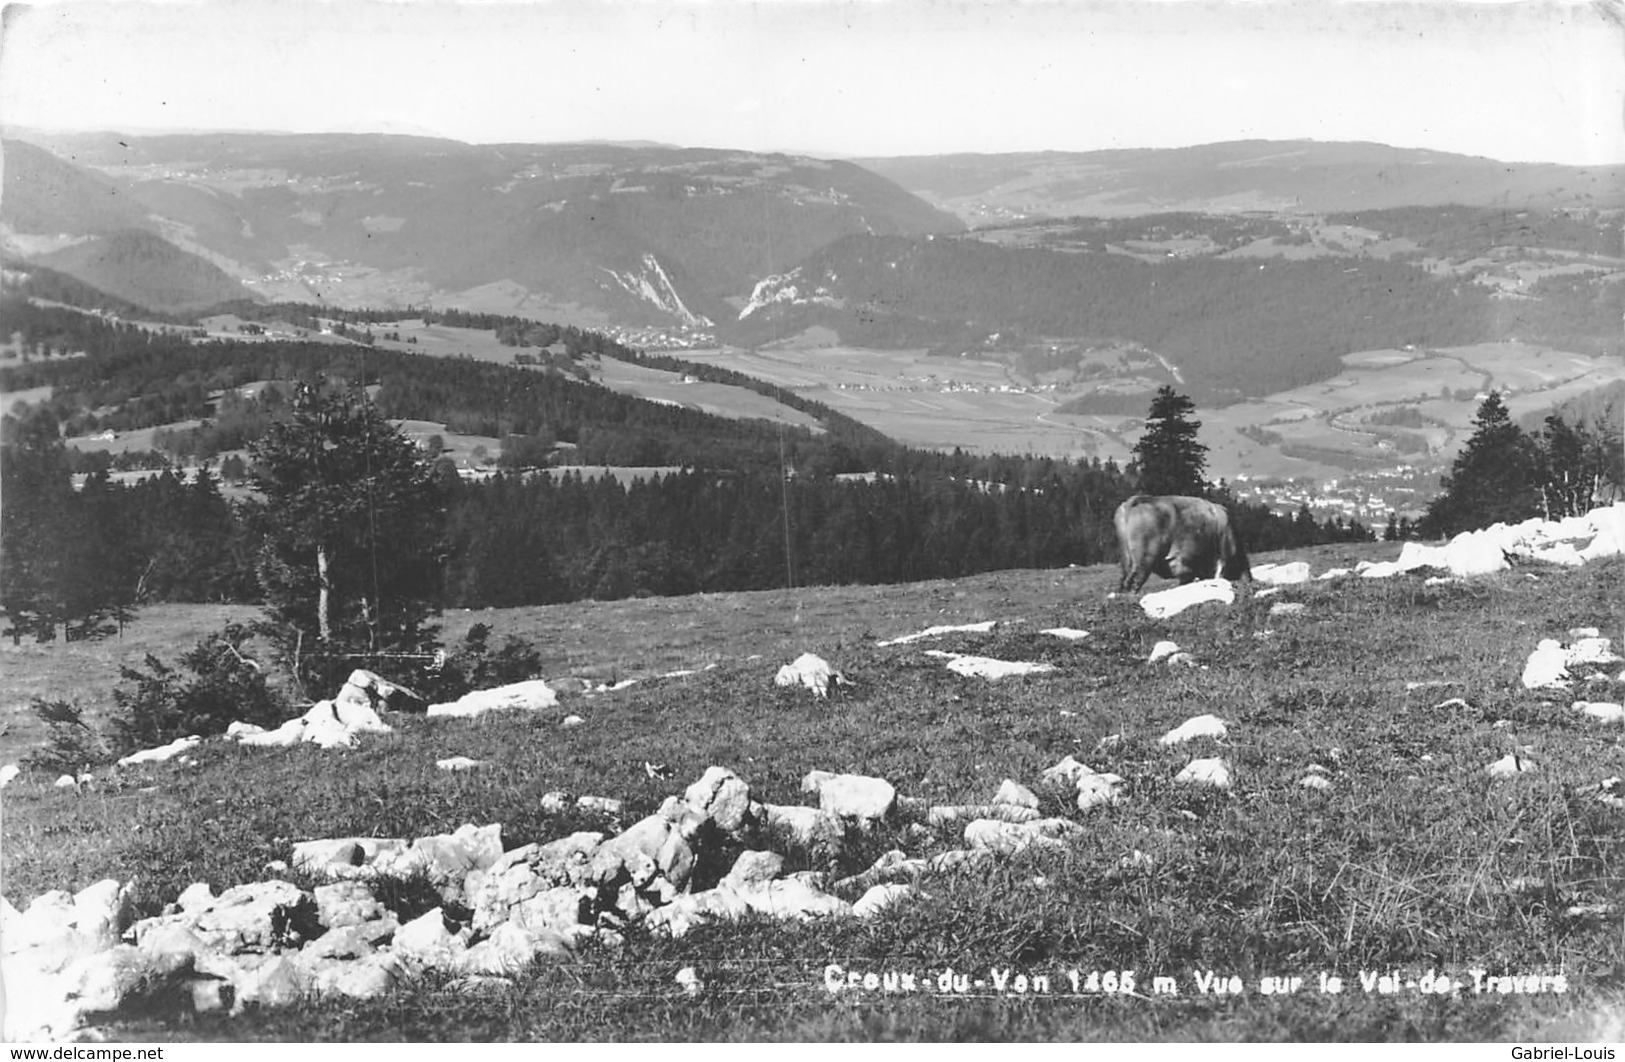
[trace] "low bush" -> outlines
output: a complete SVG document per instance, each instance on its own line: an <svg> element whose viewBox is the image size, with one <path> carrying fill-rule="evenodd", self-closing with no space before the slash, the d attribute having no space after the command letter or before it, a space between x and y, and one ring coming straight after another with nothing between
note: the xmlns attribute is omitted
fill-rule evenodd
<svg viewBox="0 0 1625 1062"><path fill-rule="evenodd" d="M223 733L236 720L266 726L276 726L289 715L289 700L270 684L261 665L241 651L251 632L242 625L230 624L217 633L199 641L194 649L181 657L179 670L147 653L143 669L121 666L120 676L135 687L114 689L116 711L111 723L110 746L119 756L194 734L204 736Z"/></svg>

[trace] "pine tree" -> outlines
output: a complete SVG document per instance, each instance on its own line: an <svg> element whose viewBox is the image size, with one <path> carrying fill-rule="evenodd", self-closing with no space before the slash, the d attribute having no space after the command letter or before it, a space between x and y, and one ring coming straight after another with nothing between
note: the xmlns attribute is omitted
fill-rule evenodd
<svg viewBox="0 0 1625 1062"><path fill-rule="evenodd" d="M1139 491L1143 493L1203 496L1206 491L1205 468L1207 447L1196 440L1201 424L1189 416L1196 408L1189 398L1176 394L1170 386L1164 385L1153 399L1146 421L1146 430L1132 450L1139 477Z"/></svg>
<svg viewBox="0 0 1625 1062"><path fill-rule="evenodd" d="M1619 475L1617 469L1621 447L1619 437L1608 432L1606 428L1590 431L1583 425L1571 425L1560 415L1554 413L1546 418L1544 429L1538 438L1542 505L1548 520L1587 513Z"/></svg>
<svg viewBox="0 0 1625 1062"><path fill-rule="evenodd" d="M1430 505L1421 525L1424 535L1445 536L1498 523L1515 523L1540 514L1542 508L1538 452L1534 442L1514 423L1498 392L1492 392L1481 405L1474 420L1474 432L1453 464L1451 473L1440 480L1443 491Z"/></svg>
<svg viewBox="0 0 1625 1062"><path fill-rule="evenodd" d="M296 679L324 688L375 654L425 654L436 644L428 618L438 610L445 503L429 458L362 397L303 385L294 399L290 420L277 422L251 449L254 483L266 501L260 516L265 539L257 566L272 634L284 652L294 654Z"/></svg>

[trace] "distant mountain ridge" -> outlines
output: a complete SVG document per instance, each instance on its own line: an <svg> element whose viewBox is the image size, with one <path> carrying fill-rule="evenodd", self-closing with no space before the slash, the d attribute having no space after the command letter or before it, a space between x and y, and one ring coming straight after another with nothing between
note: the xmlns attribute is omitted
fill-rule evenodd
<svg viewBox="0 0 1625 1062"><path fill-rule="evenodd" d="M1625 166L1583 167L1541 163L1510 163L1492 159L1363 142L1255 141L1227 142L1181 148L864 158L853 160L974 225L1031 217L1126 216L1179 211L1226 213L1252 210L1309 213L1457 204L1473 206L1625 208Z"/></svg>
<svg viewBox="0 0 1625 1062"><path fill-rule="evenodd" d="M735 151L598 144L476 145L425 137L372 134L213 134L137 137L114 134L74 134L5 141L7 193L0 212L9 253L27 258L58 247L63 237L105 239L112 231L145 230L204 260L261 297L361 306L458 306L587 323L686 325L699 328L737 313L757 280L844 236L862 232L897 235L960 230L963 225L885 179L850 163ZM73 274L78 264L59 260L55 267Z"/></svg>

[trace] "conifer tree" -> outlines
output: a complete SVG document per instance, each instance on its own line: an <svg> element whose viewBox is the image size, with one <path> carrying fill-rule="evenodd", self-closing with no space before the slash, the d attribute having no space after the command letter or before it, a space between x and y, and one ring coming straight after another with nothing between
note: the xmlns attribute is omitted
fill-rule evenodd
<svg viewBox="0 0 1625 1062"><path fill-rule="evenodd" d="M1196 440L1201 423L1191 418L1195 405L1189 398L1178 394L1165 384L1154 397L1146 421L1145 432L1132 449L1139 476L1139 489L1141 493L1201 496L1206 492L1205 467L1207 447Z"/></svg>
<svg viewBox="0 0 1625 1062"><path fill-rule="evenodd" d="M324 687L373 655L425 653L435 645L428 619L439 607L444 501L429 458L362 397L303 384L295 398L290 420L279 422L251 448L254 483L266 501L261 516L265 538L257 568L272 632L282 650L296 654L296 678Z"/></svg>
<svg viewBox="0 0 1625 1062"><path fill-rule="evenodd" d="M1450 474L1441 479L1442 492L1429 506L1421 527L1426 535L1445 536L1498 523L1516 523L1541 513L1539 457L1534 441L1513 421L1499 393L1493 391L1481 404L1474 421L1474 432L1453 464Z"/></svg>

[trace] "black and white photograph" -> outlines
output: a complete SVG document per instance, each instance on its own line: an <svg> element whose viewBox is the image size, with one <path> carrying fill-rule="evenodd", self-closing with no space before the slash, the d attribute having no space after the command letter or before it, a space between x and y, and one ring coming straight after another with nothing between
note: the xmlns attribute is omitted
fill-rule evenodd
<svg viewBox="0 0 1625 1062"><path fill-rule="evenodd" d="M129 1047L134 1061L188 1044L687 1042L1477 1043L1516 1059L1613 1060L1625 1028L1625 4L1609 0L46 0L0 6L0 1016L8 1043Z"/></svg>

